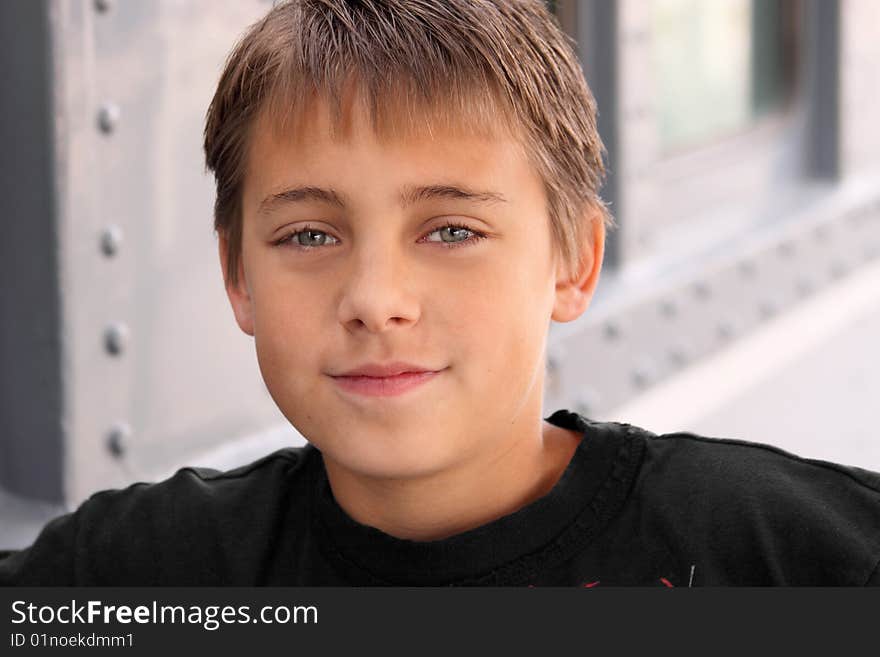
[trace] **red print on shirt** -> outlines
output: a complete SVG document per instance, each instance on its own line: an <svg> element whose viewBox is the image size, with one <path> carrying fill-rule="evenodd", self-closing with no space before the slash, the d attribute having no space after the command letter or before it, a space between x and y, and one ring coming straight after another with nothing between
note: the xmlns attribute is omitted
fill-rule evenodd
<svg viewBox="0 0 880 657"><path fill-rule="evenodd" d="M601 584L601 580L594 580L596 581L585 582L581 584L581 588L592 588ZM675 586L668 578L664 577L660 577L657 581L658 581L668 588L674 588ZM528 588L533 588L538 585L532 584L528 584Z"/></svg>

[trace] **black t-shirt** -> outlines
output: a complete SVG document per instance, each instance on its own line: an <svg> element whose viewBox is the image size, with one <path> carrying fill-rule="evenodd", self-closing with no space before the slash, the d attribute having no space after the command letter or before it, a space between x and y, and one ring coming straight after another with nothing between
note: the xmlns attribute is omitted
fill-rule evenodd
<svg viewBox="0 0 880 657"><path fill-rule="evenodd" d="M423 542L398 539L352 520L337 504L329 487L320 452L312 446L282 449L251 464L226 472L186 467L164 482L96 493L73 512L50 522L31 547L0 560L0 584L45 585L506 585L533 586L880 585L880 473L802 458L767 445L678 433L659 436L627 424L593 421L562 409L546 419L553 424L582 432L583 438L559 481L547 495L507 516L444 540Z"/></svg>

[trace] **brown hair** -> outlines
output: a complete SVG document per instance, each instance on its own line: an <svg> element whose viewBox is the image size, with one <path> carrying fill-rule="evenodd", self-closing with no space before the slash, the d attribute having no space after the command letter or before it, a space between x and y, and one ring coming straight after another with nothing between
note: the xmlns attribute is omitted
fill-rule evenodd
<svg viewBox="0 0 880 657"><path fill-rule="evenodd" d="M241 200L251 130L259 117L270 116L277 130L301 116L315 97L327 98L338 130L347 93L354 86L378 134L443 126L488 131L504 127L517 136L544 183L553 238L571 272L578 269L588 229L585 210L592 205L609 227L614 223L598 193L604 173L602 143L596 129L596 106L570 41L541 0L291 0L275 6L262 20L250 27L229 56L207 115L204 144L207 165L216 178L215 229L228 239L227 280L236 284L241 246L242 223Z"/></svg>

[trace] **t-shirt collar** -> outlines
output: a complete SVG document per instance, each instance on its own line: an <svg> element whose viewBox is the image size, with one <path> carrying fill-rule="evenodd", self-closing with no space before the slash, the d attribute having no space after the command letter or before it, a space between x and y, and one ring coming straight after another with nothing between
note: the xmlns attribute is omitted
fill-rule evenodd
<svg viewBox="0 0 880 657"><path fill-rule="evenodd" d="M400 585L445 585L479 580L500 569L513 571L534 565L561 534L576 521L582 536L591 535L590 529L610 512L607 501L614 498L622 502L621 495L607 496L609 478L621 479L617 471L632 471L627 467L621 468L621 461L632 457L632 450L625 449L625 431L609 430L609 424L594 422L568 410L560 410L545 419L553 425L581 432L583 437L564 472L549 493L514 512L476 528L437 541L415 541L393 537L376 528L361 524L347 515L334 499L323 465L317 480L317 507L316 522L325 552L347 574L366 583Z"/></svg>

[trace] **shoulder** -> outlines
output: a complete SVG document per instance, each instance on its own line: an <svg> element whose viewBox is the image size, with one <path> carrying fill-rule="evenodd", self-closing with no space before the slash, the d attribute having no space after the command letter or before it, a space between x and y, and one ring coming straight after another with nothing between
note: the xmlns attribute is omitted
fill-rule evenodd
<svg viewBox="0 0 880 657"><path fill-rule="evenodd" d="M792 583L865 583L880 561L880 474L868 470L800 456L766 444L727 438L715 438L684 432L657 435L637 428L645 443L644 456L634 494L668 532L680 535L669 538L696 553L714 553L719 560L760 562L754 568L765 568L768 580Z"/></svg>
<svg viewBox="0 0 880 657"><path fill-rule="evenodd" d="M302 497L318 453L313 446L281 449L249 464L227 471L185 466L165 480L155 483L137 482L123 489L102 490L92 495L74 511L47 524L32 546L0 562L0 577L28 583L122 585L151 585L166 582L197 584L217 580L217 574L236 558L232 551L244 556L271 542L271 534L283 520L293 527L306 511ZM236 566L244 581L253 576L244 563Z"/></svg>
<svg viewBox="0 0 880 657"><path fill-rule="evenodd" d="M838 499L848 502L862 499L869 504L880 504L880 474L864 469L816 459L805 458L770 445L742 440L702 436L687 432L681 432L658 435L640 429L645 438L644 476L656 477L655 483L673 492L698 491L709 496L706 501L722 496L729 504L731 495L743 503L765 503L797 499L804 505L821 500L828 502Z"/></svg>
<svg viewBox="0 0 880 657"><path fill-rule="evenodd" d="M317 454L317 450L309 444L303 447L291 447L278 450L254 461L229 470L223 471L205 467L191 466L182 467L170 477L157 483L138 483L130 486L128 490L140 487L139 494L172 495L183 490L197 494L202 493L207 501L214 500L219 495L240 493L245 491L250 495L265 490L277 492L279 483L286 485L296 485L304 481L309 463L313 461ZM98 495L108 492L112 494L120 491L101 491Z"/></svg>
<svg viewBox="0 0 880 657"><path fill-rule="evenodd" d="M251 463L226 471L194 466L183 467L166 479L155 483L141 482L134 483L123 489L113 489L96 492L83 503L77 512L83 521L91 520L94 515L142 513L146 516L158 515L156 520L169 520L169 516L160 513L173 506L175 517L221 509L228 515L234 515L241 505L252 507L284 493L287 488L302 484L304 470L315 448L307 447L281 449Z"/></svg>
<svg viewBox="0 0 880 657"><path fill-rule="evenodd" d="M99 524L107 517L116 517L130 525L141 522L140 527L151 527L157 530L178 533L197 531L211 531L234 524L242 526L256 524L288 497L294 507L301 491L307 484L309 462L313 460L316 450L310 446L279 450L248 464L226 471L191 466L182 468L169 478L156 483L135 483L124 489L101 491L91 496L78 512L84 525Z"/></svg>

